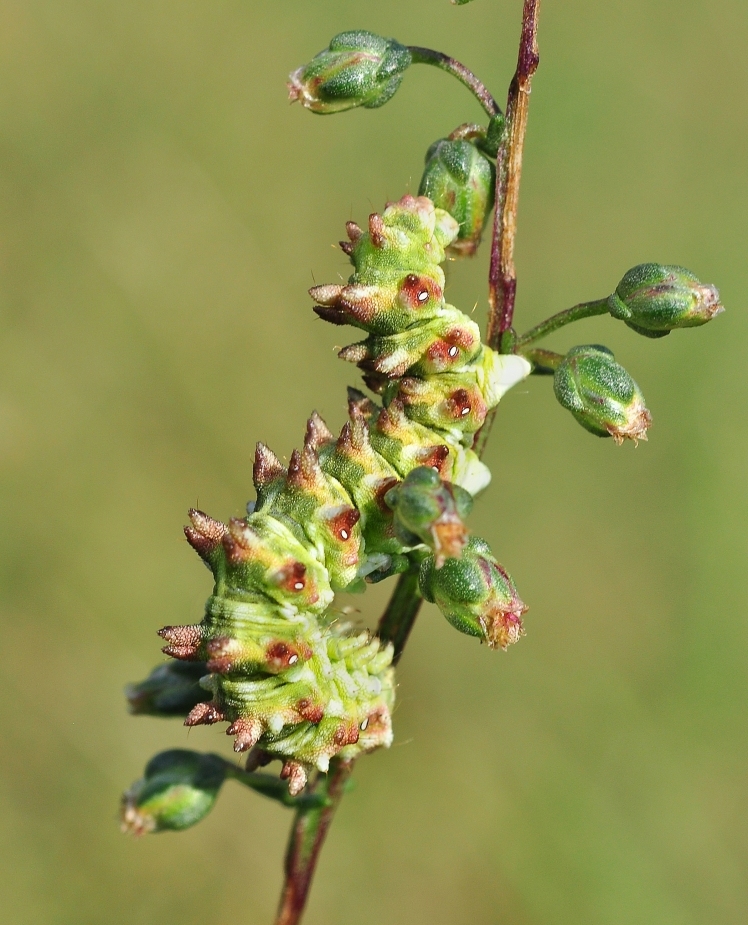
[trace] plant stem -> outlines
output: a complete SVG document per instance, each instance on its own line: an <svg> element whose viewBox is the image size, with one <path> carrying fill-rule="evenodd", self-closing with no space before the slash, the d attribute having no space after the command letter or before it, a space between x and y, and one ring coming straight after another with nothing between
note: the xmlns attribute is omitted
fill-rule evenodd
<svg viewBox="0 0 748 925"><path fill-rule="evenodd" d="M551 351L540 349L533 349L535 350L523 351L522 355L530 362L534 364L533 374L551 375L564 359L563 355Z"/></svg>
<svg viewBox="0 0 748 925"><path fill-rule="evenodd" d="M490 311L487 340L492 347L500 346L503 333L511 330L516 286L513 256L519 186L531 80L538 64L537 27L540 0L525 0L517 69L509 89L505 133L497 155L495 215L489 281ZM312 793L323 793L327 799L324 807L300 808L297 812L287 848L284 883L276 925L297 925L303 914L317 861L326 835L353 769L354 761L332 760L328 775L317 774L309 786ZM422 602L418 589L416 566L401 576L379 624L378 635L384 641L391 641L395 647L394 664L399 660ZM493 96L471 71L453 58L431 49L410 46L413 61L438 67L454 76L470 89L488 115L492 118L502 112ZM483 428L482 448L487 437L492 417Z"/></svg>
<svg viewBox="0 0 748 925"><path fill-rule="evenodd" d="M308 787L312 795L326 797L325 806L301 808L297 811L288 844L285 866L285 880L275 925L297 925L304 911L315 868L328 830L338 806L345 792L345 786L352 773L354 762L333 759L328 775L317 774ZM393 665L399 660L422 603L418 587L418 570L415 566L399 577L396 587L379 623L377 634L382 641L394 643Z"/></svg>
<svg viewBox="0 0 748 925"><path fill-rule="evenodd" d="M401 575L385 610L380 619L377 631L378 638L392 643L394 647L393 665L397 664L401 657L408 638L422 604L422 600L418 586L418 568L414 566L411 570Z"/></svg>
<svg viewBox="0 0 748 925"><path fill-rule="evenodd" d="M495 99L482 82L466 67L460 62L443 53L430 49L417 46L407 46L412 56L413 63L422 63L437 67L449 73L469 88L490 118L498 115L501 111Z"/></svg>
<svg viewBox="0 0 748 925"><path fill-rule="evenodd" d="M329 772L325 775L318 773L308 786L312 793L326 797L325 805L317 808L299 809L296 815L288 844L285 862L285 880L275 925L296 925L303 914L316 865L329 827L345 790L345 785L351 775L354 762L334 759L331 763Z"/></svg>
<svg viewBox="0 0 748 925"><path fill-rule="evenodd" d="M516 288L516 276L514 262L514 248L524 140L527 123L531 82L539 62L537 32L540 0L525 0L517 68L509 89L506 113L505 133L497 155L496 174L495 212L489 278L489 297L490 311L488 323L487 342L492 348L501 350L504 333L512 328ZM490 420L483 429L490 427Z"/></svg>
<svg viewBox="0 0 748 925"><path fill-rule="evenodd" d="M515 346L516 352L525 352L523 348L568 324L586 318L606 314L609 310L608 298L597 300L579 304L554 315L535 326L517 339Z"/></svg>

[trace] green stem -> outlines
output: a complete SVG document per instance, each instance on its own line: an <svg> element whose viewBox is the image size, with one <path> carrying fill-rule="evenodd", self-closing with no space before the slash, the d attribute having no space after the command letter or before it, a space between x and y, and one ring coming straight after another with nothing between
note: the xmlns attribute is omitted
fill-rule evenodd
<svg viewBox="0 0 748 925"><path fill-rule="evenodd" d="M530 362L534 365L533 373L543 375L552 374L564 359L564 355L550 351L541 349L533 349L535 350L522 351L522 355Z"/></svg>
<svg viewBox="0 0 748 925"><path fill-rule="evenodd" d="M609 310L608 297L579 304L552 316L534 327L517 339L515 347L516 352L523 351L524 347L544 337L566 325L585 318L606 314Z"/></svg>
<svg viewBox="0 0 748 925"><path fill-rule="evenodd" d="M304 911L312 879L322 846L335 813L345 791L347 782L352 772L354 761L332 760L328 774L317 773L307 787L311 795L321 797L324 804L313 808L301 808L297 811L288 845L285 863L285 881L275 925L297 925Z"/></svg>
<svg viewBox="0 0 748 925"><path fill-rule="evenodd" d="M289 793L287 782L275 776L246 771L225 760L227 779L232 779L262 795L274 800L285 806L299 810L319 809L325 806L326 800L324 794L305 792L298 796L293 796Z"/></svg>
<svg viewBox="0 0 748 925"><path fill-rule="evenodd" d="M472 92L488 116L492 118L501 112L500 108L492 95L481 81L466 67L460 62L443 53L427 48L416 46L408 46L413 62L431 65L443 70L455 77Z"/></svg>
<svg viewBox="0 0 748 925"><path fill-rule="evenodd" d="M397 664L401 656L423 601L418 586L418 568L414 566L411 570L402 574L398 580L396 587L380 620L376 634L384 641L393 643L394 649L393 664Z"/></svg>

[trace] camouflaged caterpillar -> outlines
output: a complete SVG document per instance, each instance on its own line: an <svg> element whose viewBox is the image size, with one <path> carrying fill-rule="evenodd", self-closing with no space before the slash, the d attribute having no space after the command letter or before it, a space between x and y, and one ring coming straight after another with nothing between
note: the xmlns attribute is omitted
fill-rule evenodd
<svg viewBox="0 0 748 925"><path fill-rule="evenodd" d="M518 355L501 355L482 344L477 324L444 301L444 250L458 235L457 221L426 198L407 196L370 217L366 232L350 221L342 247L355 268L347 285L321 285L310 290L318 316L336 324L351 324L369 333L364 341L342 349L340 357L358 364L370 389L381 397L381 407L357 390L349 393L349 419L336 439L316 412L309 418L303 449L293 452L287 469L264 444L258 444L253 474L257 497L247 517L224 524L192 509L186 538L211 569L216 583L201 624L162 628L166 654L185 661L206 662L207 675L200 682L213 698L197 704L184 721L188 726L226 721L237 752L250 750L251 767L279 757L292 794L302 791L311 768L326 771L332 756L350 757L390 743L394 693L392 649L367 633L350 633L326 615L336 592L399 573L421 559L421 593L437 604L456 627L503 649L521 635L524 606L483 540L468 539L457 515L446 516L421 533L409 522L401 487L419 482L434 490L446 490L463 505L489 483L490 473L471 448L473 437L502 395L530 372L530 364Z"/></svg>

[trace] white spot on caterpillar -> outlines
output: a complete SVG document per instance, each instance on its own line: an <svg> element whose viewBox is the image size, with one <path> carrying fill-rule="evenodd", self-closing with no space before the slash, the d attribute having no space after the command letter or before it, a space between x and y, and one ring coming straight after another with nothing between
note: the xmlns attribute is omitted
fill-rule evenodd
<svg viewBox="0 0 748 925"><path fill-rule="evenodd" d="M453 346L448 350L448 355L453 358L453 357L457 356L458 352L459 352L457 347Z"/></svg>
<svg viewBox="0 0 748 925"><path fill-rule="evenodd" d="M340 538L343 540L347 540L349 537L349 533L345 529L341 529L340 532Z"/></svg>
<svg viewBox="0 0 748 925"><path fill-rule="evenodd" d="M303 590L304 586L304 582L299 581L294 584L294 589L298 591L299 590Z"/></svg>
<svg viewBox="0 0 748 925"><path fill-rule="evenodd" d="M288 664L291 665L295 664L298 660L298 655L293 655L288 659Z"/></svg>
<svg viewBox="0 0 748 925"><path fill-rule="evenodd" d="M362 721L360 725L360 729L361 731L365 731L368 726L369 722L368 716L367 718L366 718Z"/></svg>
<svg viewBox="0 0 748 925"><path fill-rule="evenodd" d="M421 290L418 294L417 298L420 303L423 303L428 300L428 294L427 290Z"/></svg>

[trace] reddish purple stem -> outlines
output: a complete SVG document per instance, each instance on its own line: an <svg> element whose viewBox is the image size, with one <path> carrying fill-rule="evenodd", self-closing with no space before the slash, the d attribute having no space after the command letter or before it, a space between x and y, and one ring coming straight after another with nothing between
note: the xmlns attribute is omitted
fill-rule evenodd
<svg viewBox="0 0 748 925"><path fill-rule="evenodd" d="M506 124L504 137L497 156L495 210L489 278L489 298L490 310L487 338L490 347L501 350L503 335L512 328L516 290L516 275L514 263L514 245L516 233L517 212L524 140L527 122L531 81L539 62L537 42L537 29L540 0L525 0L517 68L509 89L506 111Z"/></svg>

